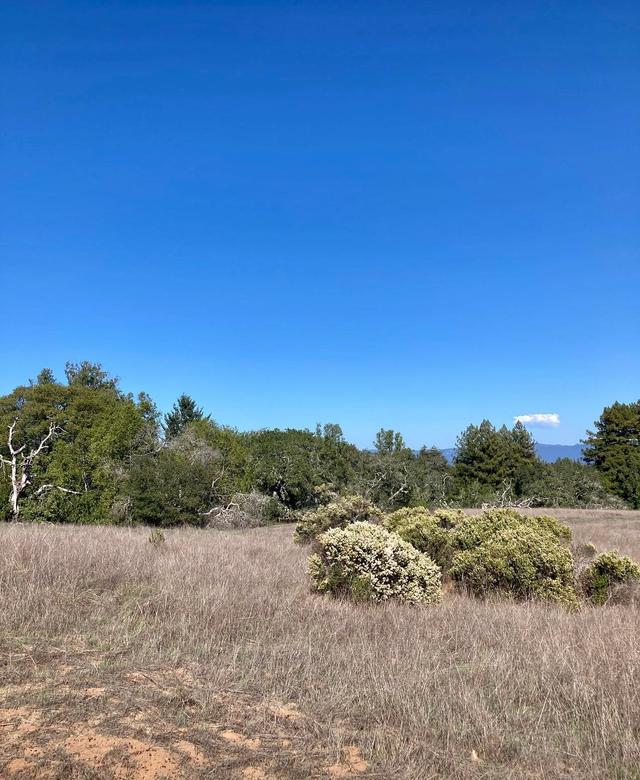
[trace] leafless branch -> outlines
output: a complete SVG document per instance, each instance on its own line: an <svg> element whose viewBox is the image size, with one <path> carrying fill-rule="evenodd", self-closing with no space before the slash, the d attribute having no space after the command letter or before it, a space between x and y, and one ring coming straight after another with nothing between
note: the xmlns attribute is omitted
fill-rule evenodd
<svg viewBox="0 0 640 780"><path fill-rule="evenodd" d="M14 437L18 420L17 417L8 428L7 444L10 457L0 456L3 467L8 466L10 470L11 491L9 499L12 519L18 519L20 511L20 499L32 482L32 470L34 461L46 450L54 437L62 433L62 429L54 422L50 422L47 433L40 439L39 443L26 454L26 442L18 447L14 445ZM35 494L36 496L55 487L63 492L76 493L72 490L52 485L43 485Z"/></svg>

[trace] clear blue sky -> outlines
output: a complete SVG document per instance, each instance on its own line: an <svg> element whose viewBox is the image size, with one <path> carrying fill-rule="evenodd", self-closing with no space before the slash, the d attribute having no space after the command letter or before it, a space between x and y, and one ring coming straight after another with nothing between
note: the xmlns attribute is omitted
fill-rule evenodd
<svg viewBox="0 0 640 780"><path fill-rule="evenodd" d="M540 441L574 443L608 402L640 397L640 5L636 2L331 2L139 2L135 1L4 2L1 11L2 190L0 206L3 318L0 361L3 392L49 365L61 376L65 360L95 359L120 376L125 390L146 389L164 410L186 390L219 420L243 429L265 426L314 426L317 421L340 421L349 439L368 446L380 425L402 431L410 444L452 445L460 429L483 418L510 423L517 414L559 413L560 426L533 431Z"/></svg>

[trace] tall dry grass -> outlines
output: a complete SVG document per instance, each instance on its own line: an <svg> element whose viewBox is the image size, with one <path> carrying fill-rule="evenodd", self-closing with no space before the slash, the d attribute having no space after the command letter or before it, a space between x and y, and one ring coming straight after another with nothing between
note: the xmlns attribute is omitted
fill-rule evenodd
<svg viewBox="0 0 640 780"><path fill-rule="evenodd" d="M219 691L234 691L261 700L295 702L305 717L299 726L300 745L335 756L346 741L356 741L370 765L370 776L389 778L640 778L640 610L631 607L587 608L574 615L554 606L475 601L449 592L439 608L415 608L398 605L359 606L310 594L305 573L306 549L293 545L290 526L227 533L188 529L166 532L166 543L157 548L148 542L148 530L105 527L56 527L17 525L0 528L0 642L5 680L22 679L33 672L12 660L26 652L43 674L50 654L80 647L109 653L105 670L172 668L189 669L200 721L220 716ZM584 519L575 525L577 538L640 557L640 521L629 514L629 519ZM281 777L305 777L293 767Z"/></svg>

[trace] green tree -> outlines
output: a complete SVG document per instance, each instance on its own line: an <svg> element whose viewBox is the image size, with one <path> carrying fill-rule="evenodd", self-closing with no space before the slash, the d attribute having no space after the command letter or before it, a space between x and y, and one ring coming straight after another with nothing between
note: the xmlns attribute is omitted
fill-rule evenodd
<svg viewBox="0 0 640 780"><path fill-rule="evenodd" d="M38 374L36 379L36 383L40 385L47 384L55 384L56 380L53 371L49 368L43 368Z"/></svg>
<svg viewBox="0 0 640 780"><path fill-rule="evenodd" d="M109 389L116 390L118 386L118 379L109 375L107 371L105 371L100 363L93 363L89 361L83 361L80 363L67 362L65 366L65 373L67 380L69 386L81 386L96 389Z"/></svg>
<svg viewBox="0 0 640 780"><path fill-rule="evenodd" d="M322 438L316 436L309 431L290 429L284 431L276 429L256 432L247 436L247 442L249 447L252 482L256 488L265 493L276 497L287 506L293 508L301 508L313 505L316 487L331 481L331 477L323 468L321 453L322 447Z"/></svg>
<svg viewBox="0 0 640 780"><path fill-rule="evenodd" d="M584 451L584 457L587 462L593 464L602 477L605 487L615 495L619 497L635 509L640 508L640 400L632 403L616 403L604 409L599 419L595 421L595 431L588 431L588 436L583 443L587 445Z"/></svg>
<svg viewBox="0 0 640 780"><path fill-rule="evenodd" d="M502 466L505 454L504 447L504 442L490 421L484 419L479 426L469 425L459 436L456 443L456 451L454 459L454 473L457 484L465 485L475 483L484 488L488 487L494 489L498 487L502 480Z"/></svg>
<svg viewBox="0 0 640 780"><path fill-rule="evenodd" d="M528 493L537 506L584 507L602 507L615 506L620 500L608 493L599 474L593 466L566 458L550 463L539 463L534 477L528 487Z"/></svg>
<svg viewBox="0 0 640 780"><path fill-rule="evenodd" d="M447 460L439 449L435 447L428 448L424 446L419 450L415 459L415 474L414 503L422 505L435 505L444 501L449 497L451 474L451 468Z"/></svg>
<svg viewBox="0 0 640 780"><path fill-rule="evenodd" d="M517 421L511 431L504 426L500 430L500 434L503 438L506 453L506 457L503 463L503 480L507 480L512 485L515 496L521 496L525 495L536 472L536 468L539 462L536 452L534 439L521 422Z"/></svg>
<svg viewBox="0 0 640 780"><path fill-rule="evenodd" d="M393 430L381 428L376 435L374 443L375 449L379 455L390 455L402 453L406 448L402 434Z"/></svg>
<svg viewBox="0 0 640 780"><path fill-rule="evenodd" d="M97 365L86 362L68 370L69 383L65 385L49 381L16 388L9 394L0 398L0 429L6 431L15 420L14 440L25 447L26 453L36 449L52 424L56 426L56 436L47 442L47 447L31 465L28 484L22 495L22 516L26 519L79 522L110 522L121 498L125 475L134 454L155 447L157 439L157 413L148 396L141 395L137 401L119 390L116 379L112 378ZM6 476L0 482L2 505L8 507L9 481ZM0 453L6 458L9 454L8 442L5 437L0 443Z"/></svg>
<svg viewBox="0 0 640 780"><path fill-rule="evenodd" d="M251 489L249 469L249 455L246 438L231 427L220 425L206 418L189 424L183 433L183 440L194 449L199 446L206 448L213 454L212 461L216 463L219 472L211 477L214 482L212 499L219 504L228 504L236 493L244 492Z"/></svg>
<svg viewBox="0 0 640 780"><path fill-rule="evenodd" d="M217 506L227 504L235 492L243 486L241 481L244 463L242 447L236 445L237 433L217 428L207 420L199 420L187 425L182 432L172 437L154 451L143 453L134 459L128 474L126 489L129 517L132 522L163 526L182 525L202 525L206 523L208 512Z"/></svg>
<svg viewBox="0 0 640 780"><path fill-rule="evenodd" d="M328 442L338 445L343 444L345 441L343 432L341 426L335 423L328 423L323 425L318 424L316 428L316 435L323 438Z"/></svg>
<svg viewBox="0 0 640 780"><path fill-rule="evenodd" d="M539 462L535 452L535 444L531 436L521 423L517 423L511 431L504 425L498 430L487 420L483 420L479 426L471 425L458 437L454 462L454 476L458 490L467 499L475 493L476 499L489 498L496 493L507 491L518 497L525 495L529 484L535 475L536 469Z"/></svg>
<svg viewBox="0 0 640 780"><path fill-rule="evenodd" d="M307 430L264 430L245 435L249 454L251 482L254 487L265 493L276 497L287 506L294 509L312 506L318 503L320 490L330 486L337 492L343 491L353 480L359 457L358 449L342 440L342 433L338 426L331 424L320 428L314 433Z"/></svg>
<svg viewBox="0 0 640 780"><path fill-rule="evenodd" d="M205 419L210 419L210 416L205 416L203 411L189 395L181 394L173 406L171 411L164 415L163 429L167 440L178 435L184 430L189 423Z"/></svg>
<svg viewBox="0 0 640 780"><path fill-rule="evenodd" d="M416 485L416 475L415 471L416 459L411 449L406 446L402 434L390 429L379 429L374 442L375 452L364 454L365 493L377 504L386 509L393 509L410 504L414 497Z"/></svg>

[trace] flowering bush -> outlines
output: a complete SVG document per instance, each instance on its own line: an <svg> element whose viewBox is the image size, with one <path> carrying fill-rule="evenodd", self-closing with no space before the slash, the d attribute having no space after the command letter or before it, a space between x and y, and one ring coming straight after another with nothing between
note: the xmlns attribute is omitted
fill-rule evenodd
<svg viewBox="0 0 640 780"><path fill-rule="evenodd" d="M610 600L625 600L621 597L625 592L625 587L640 584L640 565L627 556L621 556L616 550L599 554L584 571L581 578L581 583L586 596L595 604L601 605Z"/></svg>
<svg viewBox="0 0 640 780"><path fill-rule="evenodd" d="M382 520L383 514L381 510L368 500L360 496L342 497L325 505L320 506L313 510L306 512L296 526L294 537L297 542L308 543L321 533L332 528L341 528L351 523L362 521L376 523Z"/></svg>
<svg viewBox="0 0 640 780"><path fill-rule="evenodd" d="M447 569L451 561L452 551L449 528L453 518L443 513L457 510L439 510L441 514L431 513L425 508L421 507L399 509L386 517L383 523L384 527L397 533L400 537L420 551L429 555L443 570Z"/></svg>
<svg viewBox="0 0 640 780"><path fill-rule="evenodd" d="M336 595L345 594L357 600L377 602L392 599L412 604L430 604L439 602L441 597L441 575L439 567L425 554L421 553L395 533L371 523L358 521L343 528L334 528L320 535L316 540L316 552L308 560L308 571L313 579L316 590Z"/></svg>

